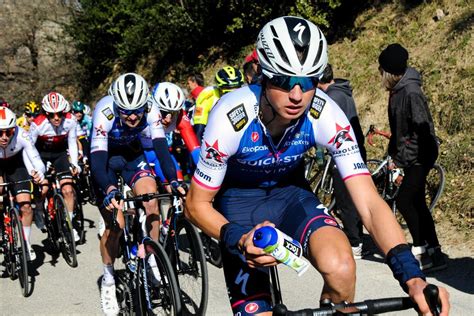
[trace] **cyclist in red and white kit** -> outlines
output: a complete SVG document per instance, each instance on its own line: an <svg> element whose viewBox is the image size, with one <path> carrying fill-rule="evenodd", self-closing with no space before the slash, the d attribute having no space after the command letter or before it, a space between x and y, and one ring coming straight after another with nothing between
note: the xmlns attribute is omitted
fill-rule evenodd
<svg viewBox="0 0 474 316"><path fill-rule="evenodd" d="M0 177L4 176L3 182L10 182L26 180L31 176L35 183L40 183L44 178L45 167L30 137L29 133L20 127L16 127L16 116L10 109L0 106ZM13 190L16 201L20 208L23 227L29 254L29 261L35 260L36 256L30 242L31 228L33 217L31 202L31 182L24 182L14 185ZM2 190L0 189L0 195Z"/></svg>
<svg viewBox="0 0 474 316"><path fill-rule="evenodd" d="M42 103L42 108L44 112L35 118L31 125L30 130L32 140L39 152L44 164L51 163L57 173L62 173L59 177L62 192L70 218L72 219L74 215L75 196L74 189L72 185L72 175L70 171L75 174L79 173L81 169L78 164L78 152L76 132L77 121L71 113L66 112L69 105L68 101L60 94L56 92L52 92L44 96ZM44 199L48 186L44 185L42 189L42 199ZM75 241L79 241L79 235L74 228L74 235ZM44 184L48 183L46 179ZM38 204L42 206L43 202Z"/></svg>

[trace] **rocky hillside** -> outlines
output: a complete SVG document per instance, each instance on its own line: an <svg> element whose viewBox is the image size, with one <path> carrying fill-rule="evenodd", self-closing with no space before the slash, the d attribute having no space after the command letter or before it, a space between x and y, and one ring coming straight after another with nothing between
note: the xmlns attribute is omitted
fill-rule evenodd
<svg viewBox="0 0 474 316"><path fill-rule="evenodd" d="M74 76L77 66L74 62L74 49L64 32L63 26L68 23L69 10L78 4L74 1L58 0L2 0L0 14L0 96L15 106L19 106L30 99L40 101L41 96L56 88L67 96L72 98L77 88L77 83Z"/></svg>

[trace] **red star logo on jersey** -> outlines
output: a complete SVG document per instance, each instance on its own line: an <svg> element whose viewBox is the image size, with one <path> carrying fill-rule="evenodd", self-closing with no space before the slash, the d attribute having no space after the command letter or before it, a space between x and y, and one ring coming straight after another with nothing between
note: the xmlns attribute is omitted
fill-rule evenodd
<svg viewBox="0 0 474 316"><path fill-rule="evenodd" d="M96 132L96 136L106 136L106 132L102 127L100 124L99 126L95 128Z"/></svg>
<svg viewBox="0 0 474 316"><path fill-rule="evenodd" d="M207 155L206 154L206 159L211 159L221 164L223 163L222 159L228 156L222 152L219 151L218 142L218 140L217 140L213 143L215 144L210 145L209 143L205 142Z"/></svg>
<svg viewBox="0 0 474 316"><path fill-rule="evenodd" d="M337 149L338 148L346 141L354 141L350 135L349 133L350 131L351 126L347 125L346 127L342 127L338 124L336 122L336 134L329 140L328 144L330 144L335 145Z"/></svg>

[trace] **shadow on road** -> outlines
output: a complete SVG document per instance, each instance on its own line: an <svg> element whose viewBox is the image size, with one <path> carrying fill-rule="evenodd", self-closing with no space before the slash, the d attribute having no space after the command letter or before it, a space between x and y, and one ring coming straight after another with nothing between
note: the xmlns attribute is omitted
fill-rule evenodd
<svg viewBox="0 0 474 316"><path fill-rule="evenodd" d="M426 273L427 276L433 278L462 292L469 294L474 294L474 258L470 257L465 257L461 258L447 259L448 267L447 269L441 271L431 272Z"/></svg>

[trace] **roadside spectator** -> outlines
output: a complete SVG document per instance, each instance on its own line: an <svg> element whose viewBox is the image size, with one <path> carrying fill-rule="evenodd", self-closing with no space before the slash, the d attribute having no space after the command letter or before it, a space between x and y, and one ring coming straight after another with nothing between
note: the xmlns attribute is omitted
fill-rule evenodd
<svg viewBox="0 0 474 316"><path fill-rule="evenodd" d="M352 95L352 89L348 80L338 78L334 78L332 66L328 64L323 73L323 75L319 82L318 87L324 91L330 97L334 100L346 115L353 129L362 159L366 162L366 152L364 144L364 135L359 120L354 99ZM360 259L369 253L363 250L363 244L362 240L363 234L363 228L361 219L358 215L357 210L342 179L338 170L334 167L332 171L334 190L336 201L335 209L340 210L340 217L343 224L343 229L347 236L351 245L353 254L355 259Z"/></svg>
<svg viewBox="0 0 474 316"><path fill-rule="evenodd" d="M256 84L260 83L261 79L261 71L260 66L258 61L258 57L255 48L250 54L245 57L243 68L244 77L247 84Z"/></svg>
<svg viewBox="0 0 474 316"><path fill-rule="evenodd" d="M421 89L422 83L420 73L413 68L407 66L409 55L407 50L399 44L390 44L379 54L379 70L381 74L383 86L389 91L388 113L391 132L388 153L392 156L396 166L403 169L403 178L396 201L397 206L405 220L413 240L413 246L412 251L420 263L421 268L425 271L441 270L447 267L446 260L439 243L434 222L425 200L425 188L427 175L437 158L438 154L438 145L433 123L426 97Z"/></svg>
<svg viewBox="0 0 474 316"><path fill-rule="evenodd" d="M187 83L190 93L191 98L195 101L204 88L204 78L202 74L200 73L191 73L187 78Z"/></svg>

